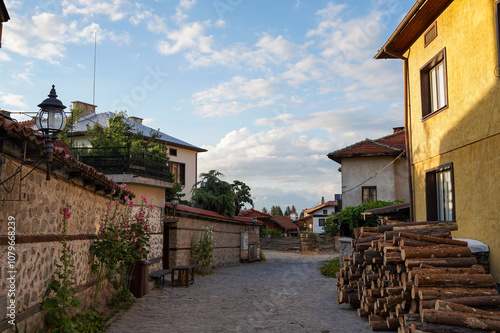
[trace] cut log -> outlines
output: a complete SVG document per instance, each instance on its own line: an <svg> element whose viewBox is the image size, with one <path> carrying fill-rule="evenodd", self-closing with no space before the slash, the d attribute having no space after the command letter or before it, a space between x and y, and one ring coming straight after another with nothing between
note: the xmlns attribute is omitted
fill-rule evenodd
<svg viewBox="0 0 500 333"><path fill-rule="evenodd" d="M413 247L433 246L437 245L435 244L437 243L421 241L413 239L407 238L398 237L394 237L394 239L398 239L399 240L398 245L401 247L407 246L408 247L412 246Z"/></svg>
<svg viewBox="0 0 500 333"><path fill-rule="evenodd" d="M371 314L368 312L364 310L366 309L362 308L358 308L357 311L359 317L364 318L368 317Z"/></svg>
<svg viewBox="0 0 500 333"><path fill-rule="evenodd" d="M369 324L373 331L384 331L388 329L386 321L383 317L376 315L370 315L369 318Z"/></svg>
<svg viewBox="0 0 500 333"><path fill-rule="evenodd" d="M378 233L382 233L386 231L392 231L394 227L406 226L411 227L411 226L426 225L448 225L446 224L450 222L434 221L423 221L419 222L409 222L393 223L379 226L378 229Z"/></svg>
<svg viewBox="0 0 500 333"><path fill-rule="evenodd" d="M481 288L490 287L492 288L497 286L493 278L490 274L427 274L423 275L421 274L417 274L414 280L415 287L426 287L430 286L439 287L470 287Z"/></svg>
<svg viewBox="0 0 500 333"><path fill-rule="evenodd" d="M383 234L372 234L370 235L365 235L367 236L361 235L363 236L357 239L356 240L356 244L363 243L370 243L371 245L371 241L376 240L382 239L383 238Z"/></svg>
<svg viewBox="0 0 500 333"><path fill-rule="evenodd" d="M397 231L386 231L384 234L384 241L392 240L395 236L411 238L404 235L409 235L414 234L433 237L436 238L447 238L451 239L451 233L449 228L443 227L437 227L435 228L429 229L411 230L411 232Z"/></svg>
<svg viewBox="0 0 500 333"><path fill-rule="evenodd" d="M480 265L475 265L469 268L467 267L457 267L459 268L452 267L446 268L448 267L443 267L439 268L439 274L447 274L445 273L453 274L486 274L484 267ZM414 279L415 274L427 274L438 273L435 268L422 268L416 267L411 269L408 276L410 280Z"/></svg>
<svg viewBox="0 0 500 333"><path fill-rule="evenodd" d="M393 231L397 231L410 232L410 233L415 230L434 230L438 229L447 228L451 231L455 231L459 229L457 223L449 222L450 223L437 224L433 225L433 224L411 225L407 225L395 226L393 227Z"/></svg>
<svg viewBox="0 0 500 333"><path fill-rule="evenodd" d="M472 329L464 327L445 325L439 324L423 323L411 323L410 328L410 333L477 333L477 330Z"/></svg>
<svg viewBox="0 0 500 333"><path fill-rule="evenodd" d="M386 318L386 323L387 325L386 330L391 331L396 331L400 325L399 324L399 320L396 316L396 318Z"/></svg>
<svg viewBox="0 0 500 333"><path fill-rule="evenodd" d="M464 241L454 240L452 239L435 237L414 233L401 232L399 235L401 237L407 238L436 243L439 244L447 244L459 246L463 246L467 247L468 243Z"/></svg>
<svg viewBox="0 0 500 333"><path fill-rule="evenodd" d="M360 307L360 302L359 298L358 298L356 293L355 293L348 295L348 302L354 310Z"/></svg>
<svg viewBox="0 0 500 333"><path fill-rule="evenodd" d="M382 258L382 254L377 251L370 249L371 250L366 250L364 253L364 257L367 262L372 263L373 263L373 259L378 258Z"/></svg>
<svg viewBox="0 0 500 333"><path fill-rule="evenodd" d="M435 246L433 247L420 247L412 248L412 247L401 249L401 256L404 261L405 260L411 258L452 258L456 257L460 258L465 257L471 257L471 252L468 247L458 246L449 246L445 247L439 246Z"/></svg>
<svg viewBox="0 0 500 333"><path fill-rule="evenodd" d="M450 325L472 328L473 329L480 329L494 331L500 331L500 316L494 317L467 313L443 311L439 311L430 309L423 309L421 315L421 321L430 323Z"/></svg>
<svg viewBox="0 0 500 333"><path fill-rule="evenodd" d="M384 254L384 265L400 263L404 261L403 260L400 252L395 252L391 253L388 253Z"/></svg>
<svg viewBox="0 0 500 333"><path fill-rule="evenodd" d="M444 311L452 311L450 312L456 311L466 313L471 313L480 315L498 317L500 321L500 313L495 311L490 311L478 309L461 304L457 304L450 302L449 302L442 300L437 300L435 304L435 310Z"/></svg>
<svg viewBox="0 0 500 333"><path fill-rule="evenodd" d="M430 265L434 267L470 267L477 264L477 259L474 257L465 257L463 258L414 258L404 260L406 267L418 267L422 264L426 265Z"/></svg>
<svg viewBox="0 0 500 333"><path fill-rule="evenodd" d="M499 292L495 289L487 288L435 288L429 287L427 288L418 288L418 298L421 300L427 300L441 298L445 299L448 298L457 298L479 296L497 296Z"/></svg>

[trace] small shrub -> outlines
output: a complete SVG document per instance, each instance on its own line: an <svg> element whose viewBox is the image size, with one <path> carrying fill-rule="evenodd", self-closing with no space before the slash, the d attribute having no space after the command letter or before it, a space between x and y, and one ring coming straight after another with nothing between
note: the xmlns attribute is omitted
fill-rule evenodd
<svg viewBox="0 0 500 333"><path fill-rule="evenodd" d="M326 264L321 267L321 274L325 276L325 277L334 278L336 277L336 273L340 271L341 268L340 263L340 258L336 258L327 262L326 263Z"/></svg>
<svg viewBox="0 0 500 333"><path fill-rule="evenodd" d="M104 332L107 324L107 319L105 316L101 315L95 311L91 311L83 313L78 313L73 319L77 327L79 333L97 333Z"/></svg>
<svg viewBox="0 0 500 333"><path fill-rule="evenodd" d="M199 241L197 242L193 239L192 243L191 252L191 259L194 265L196 272L202 274L207 274L211 273L213 248L213 236L212 227L206 226Z"/></svg>
<svg viewBox="0 0 500 333"><path fill-rule="evenodd" d="M271 229L272 230L267 230L263 229L259 231L260 235L260 236L264 237L267 235L271 236L269 237L272 238L283 238L283 234L279 231Z"/></svg>

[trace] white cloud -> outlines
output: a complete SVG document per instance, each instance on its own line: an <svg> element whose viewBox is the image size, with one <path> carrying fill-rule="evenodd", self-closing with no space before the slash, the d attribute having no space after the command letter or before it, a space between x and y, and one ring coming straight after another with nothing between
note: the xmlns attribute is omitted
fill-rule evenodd
<svg viewBox="0 0 500 333"><path fill-rule="evenodd" d="M230 81L222 83L215 87L194 94L192 103L197 106L196 113L204 117L222 116L232 114L238 114L249 110L268 107L274 105L278 99L282 99L282 95L276 93L277 87L279 80L273 77L264 79L250 79L243 77L235 77Z"/></svg>
<svg viewBox="0 0 500 333"><path fill-rule="evenodd" d="M157 46L159 51L161 54L170 55L189 49L195 49L202 53L206 53L211 52L212 36L205 36L205 28L200 22L193 22L182 26L177 30L172 30L167 33L167 40L160 41Z"/></svg>
<svg viewBox="0 0 500 333"><path fill-rule="evenodd" d="M80 44L94 43L94 33L97 32L97 41L99 42L108 39L118 44L128 43L129 37L127 33L116 34L103 29L96 23L92 22L86 25L76 21L72 21L66 24L61 16L49 13L41 13L28 18L20 16L14 16L4 28L4 36L3 47L8 50L22 55L47 61L54 64L59 64L59 60L64 58L66 50L65 44L69 43Z"/></svg>
<svg viewBox="0 0 500 333"><path fill-rule="evenodd" d="M20 95L12 94L8 93L10 94L5 94L1 96L0 97L0 102L4 104L15 108L18 110L28 110L29 108L28 104L26 102L24 97Z"/></svg>
<svg viewBox="0 0 500 333"><path fill-rule="evenodd" d="M5 52L4 51L0 51L0 61L6 61L4 62L11 61L11 59L9 55Z"/></svg>
<svg viewBox="0 0 500 333"><path fill-rule="evenodd" d="M140 3L135 5L139 8L130 16L129 20L131 24L136 25L145 24L148 30L156 34L167 34L169 30L166 21L166 19L155 14L150 10L142 10Z"/></svg>
<svg viewBox="0 0 500 333"><path fill-rule="evenodd" d="M125 18L127 14L123 7L128 3L124 0L97 1L93 0L65 0L61 3L63 15L83 15L86 19L90 19L95 16L102 15L108 16L111 21L117 21L121 20Z"/></svg>

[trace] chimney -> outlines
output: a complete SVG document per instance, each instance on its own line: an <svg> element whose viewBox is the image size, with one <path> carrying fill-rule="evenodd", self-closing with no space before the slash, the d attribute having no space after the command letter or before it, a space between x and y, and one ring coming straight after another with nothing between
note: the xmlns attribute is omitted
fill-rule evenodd
<svg viewBox="0 0 500 333"><path fill-rule="evenodd" d="M404 130L404 127L393 127L393 134L396 133L397 133Z"/></svg>
<svg viewBox="0 0 500 333"><path fill-rule="evenodd" d="M72 108L74 109L78 108L82 110L83 111L81 115L81 117L86 116L91 114L95 114L95 111L97 106L95 105L79 101L73 101L72 104Z"/></svg>
<svg viewBox="0 0 500 333"><path fill-rule="evenodd" d="M135 122L139 124L142 124L143 118L135 117L136 116L131 116L127 118L129 119L128 120Z"/></svg>
<svg viewBox="0 0 500 333"><path fill-rule="evenodd" d="M323 198L322 196L321 203L322 204L326 203L325 202L324 196Z"/></svg>

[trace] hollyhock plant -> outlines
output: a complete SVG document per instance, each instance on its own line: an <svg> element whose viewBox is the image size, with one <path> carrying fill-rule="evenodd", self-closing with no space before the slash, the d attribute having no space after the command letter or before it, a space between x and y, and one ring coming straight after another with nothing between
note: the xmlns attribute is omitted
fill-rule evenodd
<svg viewBox="0 0 500 333"><path fill-rule="evenodd" d="M141 197L141 204L135 207L132 201L128 196L124 196L124 205L116 204L122 196L124 186L120 186L121 190L106 203L107 209L106 214L102 219L96 240L91 248L95 257L93 265L93 270L97 275L97 285L95 297L96 300L101 286L105 279L112 283L115 288L120 291L126 287L126 283L123 280L127 275L137 260L142 260L147 259L150 247L149 242L150 237L148 229L148 223L150 210L145 197ZM110 205L111 201L115 205Z"/></svg>

